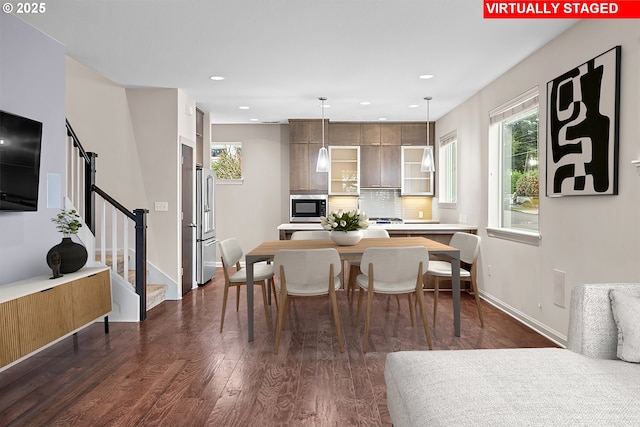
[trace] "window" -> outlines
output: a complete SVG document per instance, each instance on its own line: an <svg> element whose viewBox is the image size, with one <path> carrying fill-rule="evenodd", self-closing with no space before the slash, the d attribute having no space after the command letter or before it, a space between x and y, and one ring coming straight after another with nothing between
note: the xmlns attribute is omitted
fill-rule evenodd
<svg viewBox="0 0 640 427"><path fill-rule="evenodd" d="M439 142L439 160L438 164L439 184L439 191L438 198L440 207L455 207L457 200L457 134L455 131L442 137Z"/></svg>
<svg viewBox="0 0 640 427"><path fill-rule="evenodd" d="M526 243L533 243L526 236L534 238L537 242L539 235L538 223L539 207L538 203L539 193L538 147L538 91L536 87L502 107L490 112L490 131L489 142L491 146L490 153L490 171L494 181L490 186L494 193L490 202L490 226L505 231L522 234Z"/></svg>
<svg viewBox="0 0 640 427"><path fill-rule="evenodd" d="M235 181L242 180L242 150L241 143L238 142L228 143L212 143L211 148L211 169L216 172L216 178L220 180Z"/></svg>

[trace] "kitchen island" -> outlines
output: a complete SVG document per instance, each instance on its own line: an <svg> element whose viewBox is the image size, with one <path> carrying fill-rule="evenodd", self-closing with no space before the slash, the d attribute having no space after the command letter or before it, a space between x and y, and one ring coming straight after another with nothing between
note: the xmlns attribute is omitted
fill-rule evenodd
<svg viewBox="0 0 640 427"><path fill-rule="evenodd" d="M448 244L454 233L458 232L477 233L477 227L472 225L462 224L443 224L424 221L426 222L407 222L403 224L372 224L369 228L381 228L387 230L391 237L424 237L446 244ZM305 230L322 230L320 223L286 223L277 227L280 240L289 240L294 231Z"/></svg>

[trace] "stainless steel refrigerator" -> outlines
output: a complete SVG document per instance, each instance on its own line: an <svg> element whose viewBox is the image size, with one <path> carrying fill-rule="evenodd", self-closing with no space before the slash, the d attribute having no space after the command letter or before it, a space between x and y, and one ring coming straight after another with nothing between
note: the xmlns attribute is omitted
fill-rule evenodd
<svg viewBox="0 0 640 427"><path fill-rule="evenodd" d="M196 280L198 285L203 285L215 276L216 262L216 240L214 199L215 191L215 172L197 167L196 172L196 215L197 221L196 236Z"/></svg>

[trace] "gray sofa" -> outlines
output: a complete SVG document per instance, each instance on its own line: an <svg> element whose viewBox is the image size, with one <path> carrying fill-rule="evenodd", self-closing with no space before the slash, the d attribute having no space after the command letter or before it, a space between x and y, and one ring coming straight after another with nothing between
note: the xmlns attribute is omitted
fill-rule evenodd
<svg viewBox="0 0 640 427"><path fill-rule="evenodd" d="M577 286L572 292L567 349L551 348L439 351L410 351L391 353L387 356L385 370L388 409L395 427L420 426L640 426L640 364L617 360L618 329L613 316L609 294L612 289L622 290L640 298L640 284L591 284Z"/></svg>

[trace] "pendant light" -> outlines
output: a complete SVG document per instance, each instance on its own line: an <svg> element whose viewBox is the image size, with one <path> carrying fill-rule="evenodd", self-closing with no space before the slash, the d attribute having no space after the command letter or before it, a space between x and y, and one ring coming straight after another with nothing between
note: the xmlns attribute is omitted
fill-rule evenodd
<svg viewBox="0 0 640 427"><path fill-rule="evenodd" d="M434 157L433 146L430 145L430 133L429 110L429 104L432 97L429 96L425 97L427 109L427 144L423 151L423 155L421 163L421 172L435 172L435 166Z"/></svg>
<svg viewBox="0 0 640 427"><path fill-rule="evenodd" d="M325 146L325 139L324 132L325 128L324 123L324 102L328 99L325 97L318 98L321 102L321 107L322 119L321 123L322 129L322 146L319 151L316 168L316 172L329 172L329 157L328 152Z"/></svg>

